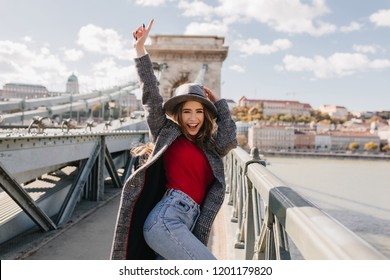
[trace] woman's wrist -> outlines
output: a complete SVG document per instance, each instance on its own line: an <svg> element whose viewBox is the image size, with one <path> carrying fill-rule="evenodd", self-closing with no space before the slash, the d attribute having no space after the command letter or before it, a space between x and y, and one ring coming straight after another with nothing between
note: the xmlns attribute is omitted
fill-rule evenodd
<svg viewBox="0 0 390 280"><path fill-rule="evenodd" d="M135 48L136 54L137 57L141 57L145 55L146 54L147 54L146 50L143 46L141 47L137 47Z"/></svg>

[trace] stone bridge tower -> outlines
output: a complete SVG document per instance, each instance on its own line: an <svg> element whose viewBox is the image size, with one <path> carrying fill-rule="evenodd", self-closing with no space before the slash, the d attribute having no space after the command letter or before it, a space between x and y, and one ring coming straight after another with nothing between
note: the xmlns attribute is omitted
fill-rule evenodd
<svg viewBox="0 0 390 280"><path fill-rule="evenodd" d="M175 95L175 89L182 84L188 82L198 82L209 88L219 97L221 96L221 70L223 61L226 59L228 52L228 47L224 45L224 37L208 36L188 36L166 35L156 35L151 37L152 42L151 45L145 45L146 49L150 56L152 61L160 65L160 92L165 101ZM162 67L164 65L167 67Z"/></svg>

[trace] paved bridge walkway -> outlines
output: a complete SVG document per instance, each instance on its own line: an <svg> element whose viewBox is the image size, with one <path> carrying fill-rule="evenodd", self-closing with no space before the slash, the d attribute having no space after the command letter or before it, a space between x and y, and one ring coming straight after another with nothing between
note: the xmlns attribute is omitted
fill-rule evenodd
<svg viewBox="0 0 390 280"><path fill-rule="evenodd" d="M30 232L7 243L7 247L0 248L4 253L0 255L2 259L54 260L105 260L109 259L112 239L114 231L115 221L119 205L120 197L120 191L119 189L108 186L105 193L105 200L98 203L87 201L80 202L75 211L70 221L59 230L43 233L39 230ZM227 198L225 203L216 219L210 238L210 242L209 246L218 259L244 259L243 250L232 249L237 229L235 224L230 223L231 207L227 205Z"/></svg>

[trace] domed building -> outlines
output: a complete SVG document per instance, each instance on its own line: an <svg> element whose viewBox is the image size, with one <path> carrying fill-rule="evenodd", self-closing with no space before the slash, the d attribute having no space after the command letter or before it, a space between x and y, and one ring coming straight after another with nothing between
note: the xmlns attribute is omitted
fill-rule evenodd
<svg viewBox="0 0 390 280"><path fill-rule="evenodd" d="M78 94L79 92L79 85L77 76L72 73L72 75L70 75L67 81L66 88L66 92L69 93L74 94Z"/></svg>

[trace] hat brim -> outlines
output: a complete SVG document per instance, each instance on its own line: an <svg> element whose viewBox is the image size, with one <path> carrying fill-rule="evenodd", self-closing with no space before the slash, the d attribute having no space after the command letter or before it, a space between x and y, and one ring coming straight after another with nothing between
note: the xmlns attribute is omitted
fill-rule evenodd
<svg viewBox="0 0 390 280"><path fill-rule="evenodd" d="M207 99L204 98L199 96L193 95L180 95L171 98L168 100L163 104L163 108L164 110L167 115L172 116L175 108L178 104L188 101L196 101L204 105L206 109L210 112L214 119L215 118L217 117L217 110L213 103Z"/></svg>

